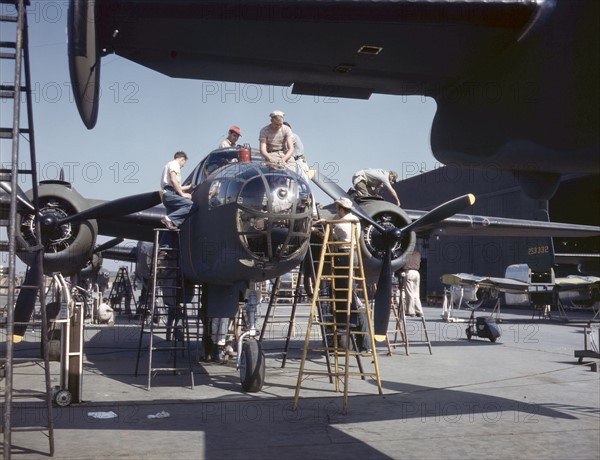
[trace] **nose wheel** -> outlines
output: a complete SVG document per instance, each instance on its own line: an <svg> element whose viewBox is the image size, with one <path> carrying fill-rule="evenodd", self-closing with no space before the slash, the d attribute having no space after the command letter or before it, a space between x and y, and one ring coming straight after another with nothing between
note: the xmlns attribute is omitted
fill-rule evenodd
<svg viewBox="0 0 600 460"><path fill-rule="evenodd" d="M256 339L250 339L244 341L240 358L239 370L242 387L246 392L257 392L261 390L264 383L265 371L265 359L261 344Z"/></svg>

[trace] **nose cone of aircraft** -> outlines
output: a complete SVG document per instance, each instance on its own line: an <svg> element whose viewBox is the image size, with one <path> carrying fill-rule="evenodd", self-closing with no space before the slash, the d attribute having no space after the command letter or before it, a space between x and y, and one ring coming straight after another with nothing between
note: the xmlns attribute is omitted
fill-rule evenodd
<svg viewBox="0 0 600 460"><path fill-rule="evenodd" d="M238 233L242 243L252 256L264 261L285 260L296 256L307 246L310 234L312 207L313 198L307 183L303 178L287 170L273 170L266 167L254 168L254 175L246 180L240 190L237 201L239 206L238 225Z"/></svg>

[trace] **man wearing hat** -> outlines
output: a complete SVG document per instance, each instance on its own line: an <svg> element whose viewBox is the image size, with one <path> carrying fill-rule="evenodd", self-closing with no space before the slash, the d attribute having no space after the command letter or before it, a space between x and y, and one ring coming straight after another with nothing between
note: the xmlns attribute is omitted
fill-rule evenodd
<svg viewBox="0 0 600 460"><path fill-rule="evenodd" d="M259 136L260 154L269 162L284 165L294 157L294 153L293 134L291 129L283 124L285 114L281 111L273 111L270 115L271 123L260 130Z"/></svg>
<svg viewBox="0 0 600 460"><path fill-rule="evenodd" d="M391 185L396 182L398 175L395 171L388 171L381 169L364 169L354 173L352 180L353 187L358 197L379 196L381 190L384 186L393 197L397 205L400 206L400 201L395 191Z"/></svg>
<svg viewBox="0 0 600 460"><path fill-rule="evenodd" d="M222 141L219 145L219 148L223 148L232 147L236 146L237 140L238 142L239 137L241 137L241 131L239 127L235 125L229 129L227 138Z"/></svg>
<svg viewBox="0 0 600 460"><path fill-rule="evenodd" d="M340 250L347 252L351 248L350 244L352 237L352 227L351 222L355 222L357 226L359 234L361 230L359 220L352 212L353 205L351 200L345 197L341 197L335 201L336 207L336 213L340 220L346 221L348 222L341 222L333 225L332 232L334 240L340 242L348 242L347 246L340 246Z"/></svg>
<svg viewBox="0 0 600 460"><path fill-rule="evenodd" d="M350 256L351 244L353 236L352 231L352 223L356 224L359 236L362 231L358 217L352 213L353 205L352 201L344 196L335 201L337 217L343 222L334 223L332 227L332 236L335 241L348 243L337 246L337 248L340 253L335 259L335 276L336 274L334 296L336 300L335 304L336 318L338 323L345 323L347 319L346 311L348 288L348 268L350 265ZM365 312L351 314L350 323L355 325L352 328L363 332L363 334L357 334L356 339L358 351L363 351L370 352L371 348L371 341L368 328L368 322ZM352 300L351 310L356 310L360 302L354 288ZM354 244L359 244L358 240ZM321 232L320 237L324 236Z"/></svg>

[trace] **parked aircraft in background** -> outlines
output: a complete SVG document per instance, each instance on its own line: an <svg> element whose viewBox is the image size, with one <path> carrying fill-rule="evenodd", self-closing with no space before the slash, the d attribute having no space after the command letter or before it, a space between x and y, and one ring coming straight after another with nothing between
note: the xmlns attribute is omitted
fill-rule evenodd
<svg viewBox="0 0 600 460"><path fill-rule="evenodd" d="M557 309L562 319L567 319L563 306L568 302L588 307L600 301L600 278L592 276L581 276L571 275L564 277L553 277L548 280L536 280L534 272L525 264L517 264L507 267L505 277L496 277L482 276L464 273L442 275L442 283L447 287L442 316L447 321L456 321L456 317L452 316L454 308L459 309L463 306L472 309L477 309L484 305L497 309L500 305L500 293L504 294L506 305L530 306L535 309L542 310L547 317L551 316L551 308Z"/></svg>

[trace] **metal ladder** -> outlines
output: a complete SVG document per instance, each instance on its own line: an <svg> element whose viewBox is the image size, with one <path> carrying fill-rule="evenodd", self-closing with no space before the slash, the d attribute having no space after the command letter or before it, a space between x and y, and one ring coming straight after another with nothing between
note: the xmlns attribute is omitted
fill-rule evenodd
<svg viewBox="0 0 600 460"><path fill-rule="evenodd" d="M122 313L120 306L123 296L125 299L125 308L129 307L130 311L125 313L134 314L131 310L131 303L132 301L137 314L137 304L130 277L126 266L121 266L118 271L114 281L113 282L109 296L109 300L113 308L117 302L119 305L119 312Z"/></svg>
<svg viewBox="0 0 600 460"><path fill-rule="evenodd" d="M299 299L299 284L301 280L301 274L295 269L289 273L290 278L278 277L274 280L269 297L269 303L264 317L259 340L263 340L268 329L270 338L279 338L284 335L285 325L293 328L295 325L290 322L291 311L295 309ZM276 328L277 325L282 325L279 331Z"/></svg>
<svg viewBox="0 0 600 460"><path fill-rule="evenodd" d="M194 377L190 346L190 332L184 280L181 265L179 230L155 229L154 245L150 283L150 301L142 320L139 341L135 375L138 374L141 353L145 347L148 353L148 372L147 389L150 390L152 376L159 372L173 372L173 374L189 372L191 381L191 388L194 389ZM155 352L171 352L172 366L155 365ZM171 233L171 240L175 240L175 244L168 248L161 248L159 242L163 232ZM179 351L187 355L188 367L182 367L177 365L177 358ZM165 332L165 340L155 344L155 334ZM147 344L143 344L145 334L149 336ZM160 300L163 307L158 306Z"/></svg>
<svg viewBox="0 0 600 460"><path fill-rule="evenodd" d="M372 323L372 316L368 298L366 280L363 268L357 223L351 222L352 235L349 251L343 250L342 246L348 246L347 242L333 240L331 228L334 224L348 221L333 220L325 222L324 242L320 257L311 307L295 393L293 409L297 410L300 391L304 376L322 375L334 380L336 393L340 391L340 383L343 389L343 413L347 413L349 380L350 376L370 377L375 378L380 395L382 390ZM363 339L366 334L355 327L356 319L362 312L354 299L362 294L364 311L370 338L370 352L357 351L356 340L359 335ZM317 370L306 370L306 364L308 351L324 352L333 355L333 368L329 368L325 371ZM323 327L331 331L323 345L316 346L311 344L313 326ZM372 372L366 372L358 359L358 371L351 371L351 357L367 356L372 358L373 368ZM321 316L316 315L319 302L330 305L330 312ZM325 290L316 288L321 285L321 281L329 281L331 285L331 294L324 293ZM332 269L326 274L324 268L328 263ZM355 253L357 257L351 257Z"/></svg>
<svg viewBox="0 0 600 460"><path fill-rule="evenodd" d="M39 219L34 218L40 214L34 135L26 7L28 2L24 0L0 0L0 27L3 34L0 38L0 61L14 64L14 84L0 84L0 100L13 103L12 126L0 126L1 151L5 152L4 143L11 143L10 168L0 170L0 186L9 198L10 209L7 226L8 242L8 274L7 305L5 329L6 338L5 356L2 360L4 381L3 430L3 458L10 459L13 447L12 433L22 431L47 431L50 455L54 455L54 436L52 410L52 396L48 344L48 323L45 308L41 308L41 339L43 351L43 358L15 357L15 340L13 336L15 326L28 327L34 323L29 319L24 322L16 321L13 309L16 301L16 272L17 206L29 207L35 226L35 242L30 244L28 250L32 255L32 266L34 282L25 283L19 287L24 293L28 291L34 299L38 296L41 307L45 305L43 266L43 249ZM23 361L29 362L34 361L41 362L44 369L45 383L45 390L38 392L19 392L19 398L22 394L28 398L41 398L45 400L46 426L13 426L13 409L21 407L13 407L14 389L14 366ZM20 141L22 137L29 143L30 169L20 169ZM32 184L32 199L25 197L18 184L20 175L30 176ZM21 126L21 94L26 96L27 124L25 128ZM14 33L15 41L5 39L4 34ZM26 420L26 416L19 419Z"/></svg>
<svg viewBox="0 0 600 460"><path fill-rule="evenodd" d="M305 305L300 303L300 288L308 275L313 284L316 277L315 267L311 247L305 257L298 270L297 278L296 279L291 309L288 319L280 321L287 324L287 332L282 359L281 368L285 367L289 353L290 342L299 327L306 324L297 322L298 312L298 305ZM265 317L259 340L262 340L270 317L270 313L274 299L279 298L277 291L279 287L278 278L274 284L268 308ZM320 321L321 326L319 330L323 345L326 346L325 342L327 338L326 328L322 325L324 321ZM323 318L323 306L320 298L316 305L316 313L319 319ZM330 355L326 354L327 366L329 370L331 366ZM307 292L306 294L312 297L312 293ZM311 304L309 302L309 314ZM332 377L329 381L332 382Z"/></svg>

